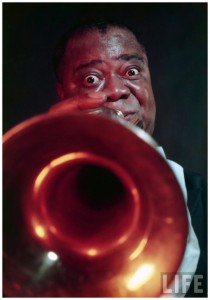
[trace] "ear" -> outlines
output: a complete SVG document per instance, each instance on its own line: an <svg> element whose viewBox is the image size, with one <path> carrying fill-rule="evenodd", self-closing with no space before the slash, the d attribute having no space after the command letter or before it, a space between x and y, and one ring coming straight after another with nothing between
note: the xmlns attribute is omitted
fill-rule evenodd
<svg viewBox="0 0 210 300"><path fill-rule="evenodd" d="M61 101L64 100L64 91L61 83L57 82L56 83L56 89L58 96Z"/></svg>

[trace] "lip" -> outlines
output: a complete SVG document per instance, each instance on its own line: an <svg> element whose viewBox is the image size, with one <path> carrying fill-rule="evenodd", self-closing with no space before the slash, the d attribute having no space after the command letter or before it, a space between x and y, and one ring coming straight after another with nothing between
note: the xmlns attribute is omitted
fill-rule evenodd
<svg viewBox="0 0 210 300"><path fill-rule="evenodd" d="M141 117L140 119L139 112L137 111L125 110L115 107L106 107L108 108L115 111L119 117L123 119L127 122L136 126L143 128L143 122Z"/></svg>
<svg viewBox="0 0 210 300"><path fill-rule="evenodd" d="M136 125L141 121L137 112L126 112L128 113L123 113L124 115L125 120L130 123Z"/></svg>
<svg viewBox="0 0 210 300"><path fill-rule="evenodd" d="M131 111L122 111L122 112L124 115L124 117L128 117L126 116L137 114L137 112L133 111L135 112Z"/></svg>

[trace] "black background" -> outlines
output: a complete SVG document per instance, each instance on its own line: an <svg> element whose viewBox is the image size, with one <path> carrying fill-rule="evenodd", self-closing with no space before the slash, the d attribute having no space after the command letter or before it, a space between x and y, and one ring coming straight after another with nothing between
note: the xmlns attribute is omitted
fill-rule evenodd
<svg viewBox="0 0 210 300"><path fill-rule="evenodd" d="M60 36L74 23L92 16L98 16L113 17L134 27L141 36L146 47L149 59L153 85L157 106L157 113L156 128L154 134L155 139L163 146L169 158L176 161L186 168L201 173L206 177L207 167L207 3L201 3L69 3L3 3L3 127L5 132L16 124L32 116L48 110L50 106L58 101L54 85L55 80L51 60L54 48Z"/></svg>

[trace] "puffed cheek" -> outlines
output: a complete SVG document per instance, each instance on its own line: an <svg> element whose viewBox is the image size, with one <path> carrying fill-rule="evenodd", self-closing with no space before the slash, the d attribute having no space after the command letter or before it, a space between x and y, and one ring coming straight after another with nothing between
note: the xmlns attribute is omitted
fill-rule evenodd
<svg viewBox="0 0 210 300"><path fill-rule="evenodd" d="M141 90L142 95L143 94L145 99L149 99L149 93L146 87L142 87Z"/></svg>
<svg viewBox="0 0 210 300"><path fill-rule="evenodd" d="M77 94L78 94L78 90L76 85L73 83L68 84L70 83L66 84L64 84L63 87L64 93L66 97L66 98L74 96Z"/></svg>
<svg viewBox="0 0 210 300"><path fill-rule="evenodd" d="M132 93L133 93L140 103L141 104L145 103L149 98L149 94L148 89L144 86L131 82L130 81L127 85L130 89Z"/></svg>

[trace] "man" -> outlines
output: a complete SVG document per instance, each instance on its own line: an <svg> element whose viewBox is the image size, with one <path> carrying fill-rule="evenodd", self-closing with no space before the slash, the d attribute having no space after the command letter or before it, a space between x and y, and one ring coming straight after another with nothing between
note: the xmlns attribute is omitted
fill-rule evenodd
<svg viewBox="0 0 210 300"><path fill-rule="evenodd" d="M53 107L51 111L68 110L80 110L100 108L108 108L121 112L124 119L128 122L140 127L152 136L154 128L156 107L151 82L147 55L143 46L131 31L124 26L119 24L99 22L100 23L90 23L79 27L66 35L61 42L57 50L54 61L57 79L56 88L61 102ZM173 162L169 162L174 170L183 189L184 194L188 197L187 204L190 211L189 223L190 227L187 249L180 270L184 273L188 272L193 273L197 270L200 273L206 275L206 240L205 201L205 185L199 175L193 175L187 172L183 173L183 169ZM195 296L196 294L192 284L186 296ZM205 286L201 286L205 291L201 294L197 294L197 296L206 296ZM188 195L187 195L186 186L188 190Z"/></svg>
<svg viewBox="0 0 210 300"><path fill-rule="evenodd" d="M145 131L152 135L154 129L155 113L155 103L152 89L147 57L144 48L139 44L134 35L125 28L113 27L105 29L103 24L99 25L100 30L86 27L79 32L74 34L68 43L63 56L56 63L58 81L56 85L58 94L61 100L65 100L69 99L69 104L73 107L80 109L100 107L102 106L121 111L124 115L127 121L134 124L141 122Z"/></svg>

